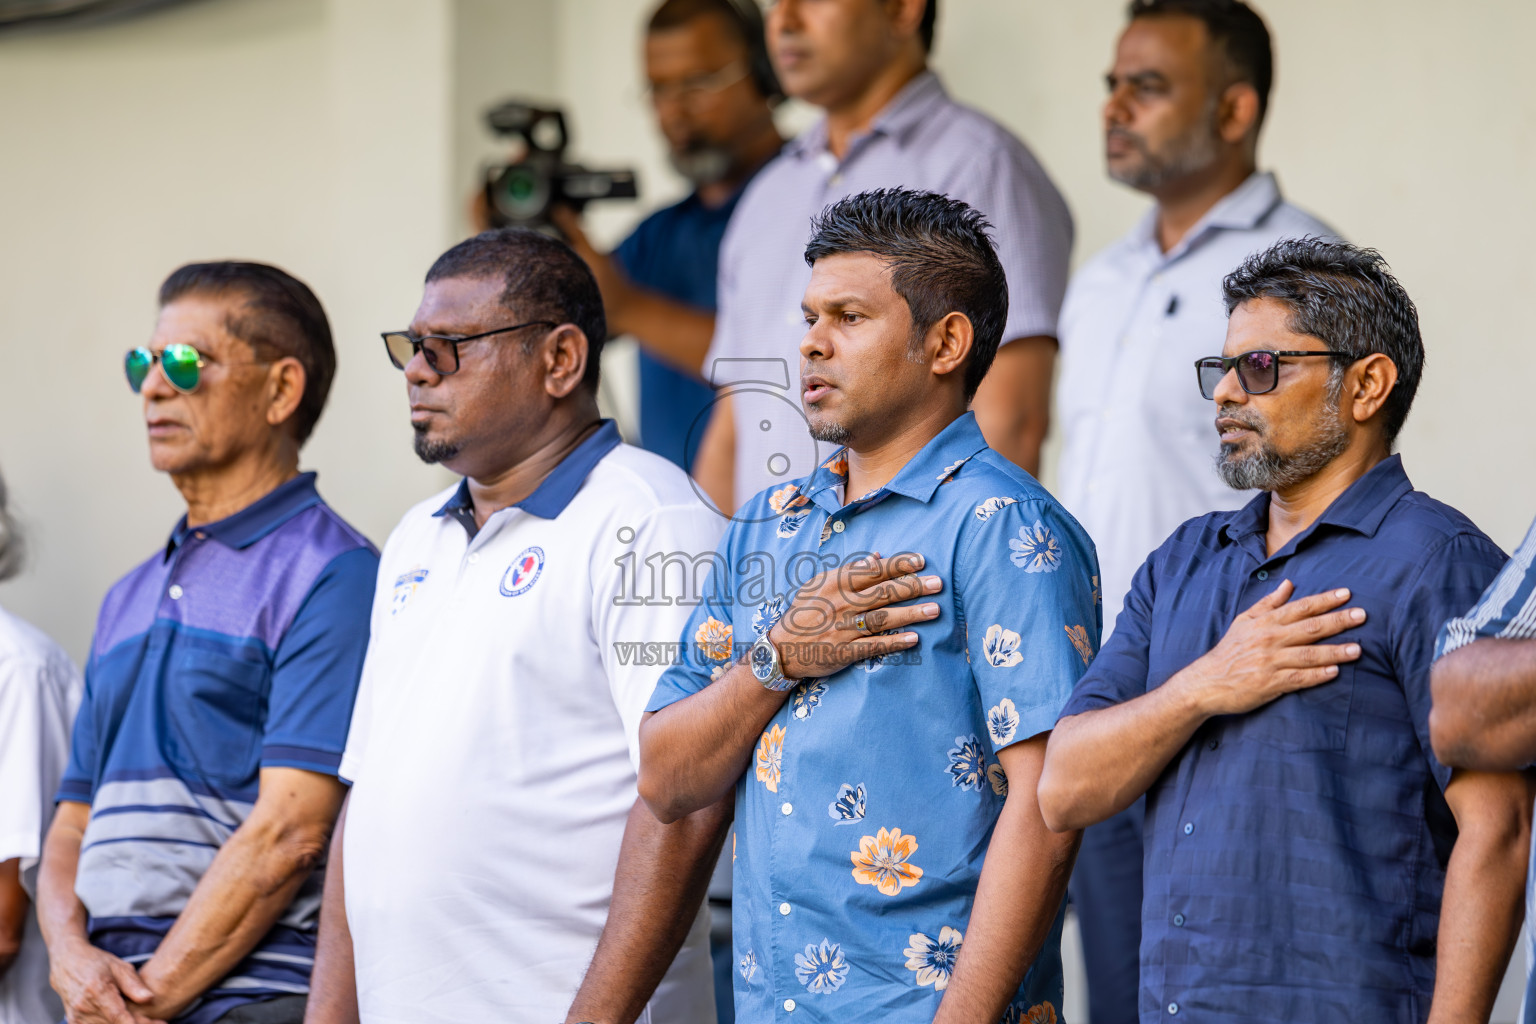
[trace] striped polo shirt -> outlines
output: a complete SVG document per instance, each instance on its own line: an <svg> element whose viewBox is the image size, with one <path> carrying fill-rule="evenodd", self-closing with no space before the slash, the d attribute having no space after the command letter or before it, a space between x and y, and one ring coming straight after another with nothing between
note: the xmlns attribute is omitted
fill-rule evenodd
<svg viewBox="0 0 1536 1024"><path fill-rule="evenodd" d="M75 888L88 913L91 942L133 964L148 961L222 846L248 816L258 795L261 768L296 768L334 776L343 750L369 632L368 619L378 560L375 549L320 499L312 472L297 477L225 520L191 529L179 522L166 547L115 584L103 603L86 669L86 687L58 800L90 804ZM178 1021L207 1024L240 1004L308 990L324 870L316 869L267 937Z"/></svg>

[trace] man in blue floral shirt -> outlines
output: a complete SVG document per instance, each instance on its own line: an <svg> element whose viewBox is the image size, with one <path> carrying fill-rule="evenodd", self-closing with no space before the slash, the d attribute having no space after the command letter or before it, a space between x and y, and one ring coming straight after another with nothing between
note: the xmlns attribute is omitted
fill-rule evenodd
<svg viewBox="0 0 1536 1024"><path fill-rule="evenodd" d="M735 948L738 1021L1057 1021L1062 994L1059 948L1063 895L1079 837L1051 835L1042 822L1035 796L1047 733L1097 645L1100 623L1094 550L1085 533L1033 478L988 448L966 406L992 361L1006 320L1006 281L981 216L965 204L930 193L886 189L850 197L829 208L812 228L801 371L804 410L812 436L825 445L815 474L761 493L736 514L681 645L680 660L663 675L642 725L641 795L664 822L736 792Z"/></svg>

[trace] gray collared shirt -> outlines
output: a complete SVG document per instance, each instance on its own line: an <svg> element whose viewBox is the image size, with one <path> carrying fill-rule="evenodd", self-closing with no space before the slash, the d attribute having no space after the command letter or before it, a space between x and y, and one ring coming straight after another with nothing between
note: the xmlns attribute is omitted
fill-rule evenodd
<svg viewBox="0 0 1536 1024"><path fill-rule="evenodd" d="M1221 289L1222 279L1246 257L1285 237L1335 236L1327 225L1282 199L1273 174L1257 172L1219 202L1167 253L1161 252L1155 236L1155 207L1131 232L1094 256L1073 277L1062 311L1060 336L1062 363L1056 401L1065 441L1059 473L1059 497L1095 539L1100 561L1106 638L1113 628L1135 571L1177 526L1196 515L1241 507L1252 494L1228 489L1212 467L1217 448L1213 404L1200 396L1193 364L1200 357L1221 354L1227 322Z"/></svg>
<svg viewBox="0 0 1536 1024"><path fill-rule="evenodd" d="M721 247L716 333L704 368L713 383L732 387L736 427L735 497L740 504L760 490L811 473L837 446L813 443L800 407L798 346L806 330L800 305L811 274L803 259L812 217L837 200L871 189L896 186L937 191L966 202L987 215L1009 285L1009 313L1002 340L1056 334L1058 312L1066 284L1073 227L1065 201L1027 147L1007 130L983 114L952 101L933 72L924 72L908 83L875 120L869 132L853 138L841 162L829 150L824 119L795 140L751 182L732 219Z"/></svg>

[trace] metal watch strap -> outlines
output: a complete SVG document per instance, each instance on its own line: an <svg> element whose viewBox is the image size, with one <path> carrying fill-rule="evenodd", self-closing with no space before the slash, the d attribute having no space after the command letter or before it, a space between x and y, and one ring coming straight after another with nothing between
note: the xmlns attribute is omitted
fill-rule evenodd
<svg viewBox="0 0 1536 1024"><path fill-rule="evenodd" d="M773 652L773 677L768 680L764 680L757 676L754 668L754 676L764 688L774 692L784 692L798 685L798 681L790 679L784 675L778 647L765 634L754 643L753 648L762 645Z"/></svg>

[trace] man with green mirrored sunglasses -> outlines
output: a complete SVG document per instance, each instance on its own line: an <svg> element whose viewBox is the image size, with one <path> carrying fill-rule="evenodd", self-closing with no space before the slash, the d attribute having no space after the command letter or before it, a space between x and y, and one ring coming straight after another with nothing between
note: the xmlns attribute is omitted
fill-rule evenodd
<svg viewBox="0 0 1536 1024"><path fill-rule="evenodd" d="M319 867L345 789L335 776L366 647L378 553L318 497L314 474L299 472L299 451L322 411L336 363L325 311L308 287L277 268L253 263L209 263L181 267L161 287L159 316L150 342L127 353L124 370L142 405L152 465L175 483L187 506L169 541L113 588L103 605L87 667L88 686L43 856L37 906L57 988L71 1020L174 1020L179 1024L233 1024L259 1013L268 1024L299 1024L305 1012L319 907Z"/></svg>
<svg viewBox="0 0 1536 1024"><path fill-rule="evenodd" d="M167 383L182 394L190 394L198 388L201 380L201 370L210 364L210 359L192 345L184 343L170 343L158 352L146 346L139 346L129 350L125 357L125 373L130 387L135 394L140 394L152 367L158 362ZM223 363L227 366L254 365L271 365L272 361L255 360L242 363Z"/></svg>

